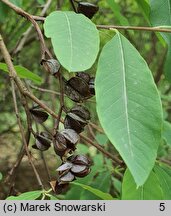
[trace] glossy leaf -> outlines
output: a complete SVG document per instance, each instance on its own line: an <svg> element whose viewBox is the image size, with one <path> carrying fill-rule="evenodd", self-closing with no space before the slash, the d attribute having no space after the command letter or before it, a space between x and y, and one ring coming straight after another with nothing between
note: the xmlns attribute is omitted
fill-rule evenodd
<svg viewBox="0 0 171 216"><path fill-rule="evenodd" d="M27 68L17 65L18 66L14 66L15 69L17 73L20 78L23 78L31 80L36 83L39 84L41 84L42 80L41 77L28 70ZM0 70L1 70L5 72L9 72L7 65L4 63L0 63Z"/></svg>
<svg viewBox="0 0 171 216"><path fill-rule="evenodd" d="M166 200L171 200L171 176L161 167L156 165L154 169L154 171L156 174L160 182L161 187L163 191L165 201Z"/></svg>
<svg viewBox="0 0 171 216"><path fill-rule="evenodd" d="M35 200L41 196L42 192L43 191L29 191L31 192L27 192L20 194L22 195L16 196L11 196L6 199L7 200Z"/></svg>
<svg viewBox="0 0 171 216"><path fill-rule="evenodd" d="M152 25L155 26L171 26L171 12L170 7L171 9L171 1L169 0L150 0L150 4L151 12L150 16ZM171 59L171 40L170 33L161 33L162 36L165 40L168 45L168 51L164 70L166 78L171 82L171 75L170 71Z"/></svg>
<svg viewBox="0 0 171 216"><path fill-rule="evenodd" d="M84 189L88 190L89 191L99 197L100 199L105 200L113 200L114 199L110 194L106 193L103 192L90 186L76 182L72 182L72 184L77 185L83 188Z"/></svg>
<svg viewBox="0 0 171 216"><path fill-rule="evenodd" d="M95 61L99 50L99 35L98 31L95 26L88 18L81 14L77 14L73 12L65 12L57 11L53 12L46 18L44 26L46 36L51 39L55 54L61 65L66 68L70 72L83 71L91 67Z"/></svg>
<svg viewBox="0 0 171 216"><path fill-rule="evenodd" d="M128 169L127 169L124 175L122 186L122 200L162 200L164 197L161 185L160 184L159 180L155 172L153 170L144 185L137 188L136 184L131 174Z"/></svg>
<svg viewBox="0 0 171 216"><path fill-rule="evenodd" d="M155 161L159 144L161 140L162 115L161 102L151 73L146 63L137 51L127 39L118 32L113 38L113 39L107 43L103 49L99 59L98 67L95 84L97 105L97 112L102 126L109 139L119 152L130 170L136 182L137 186L143 185L152 169Z"/></svg>

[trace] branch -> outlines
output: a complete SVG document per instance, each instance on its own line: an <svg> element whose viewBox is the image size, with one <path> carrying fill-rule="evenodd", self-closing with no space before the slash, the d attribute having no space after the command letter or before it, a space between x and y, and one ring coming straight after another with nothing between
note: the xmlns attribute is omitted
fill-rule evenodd
<svg viewBox="0 0 171 216"><path fill-rule="evenodd" d="M18 14L24 17L30 21L32 23L36 30L38 35L39 41L40 39L41 51L41 59L45 59L45 55L47 54L50 58L52 56L50 52L46 46L43 35L38 24L37 23L34 19L33 16L26 12L22 9L13 4L7 0L1 0L3 3L7 5L12 9Z"/></svg>
<svg viewBox="0 0 171 216"><path fill-rule="evenodd" d="M0 48L2 52L7 65L10 72L10 76L12 77L16 84L20 92L23 96L25 96L29 98L36 103L41 107L48 113L53 117L57 119L58 119L58 115L53 111L46 105L36 97L30 92L28 90L23 83L19 77L17 77L17 74L14 67L9 54L4 43L3 42L1 35L0 36ZM84 136L85 135L80 135L80 137L84 139L87 142L94 146L100 151L111 159L120 164L122 164L122 161L121 161L116 157L111 154L103 149L101 146L95 143L90 139ZM59 120L61 121L59 122L64 123L64 120L62 119Z"/></svg>

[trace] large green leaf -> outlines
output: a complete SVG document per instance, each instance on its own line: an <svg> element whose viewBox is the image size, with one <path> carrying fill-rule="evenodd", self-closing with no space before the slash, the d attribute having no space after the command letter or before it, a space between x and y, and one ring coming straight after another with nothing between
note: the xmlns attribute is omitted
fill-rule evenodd
<svg viewBox="0 0 171 216"><path fill-rule="evenodd" d="M18 66L14 66L15 69L17 73L20 78L25 78L31 80L36 83L39 84L41 84L42 80L41 77L33 73L27 69L21 66L17 65ZM2 70L6 72L9 72L7 65L4 63L0 63L0 70Z"/></svg>
<svg viewBox="0 0 171 216"><path fill-rule="evenodd" d="M42 191L29 191L31 192L27 192L20 194L22 195L16 196L11 196L6 199L7 200L34 200L40 197L42 193Z"/></svg>
<svg viewBox="0 0 171 216"><path fill-rule="evenodd" d="M150 5L151 11L150 16L152 25L155 26L171 26L171 0L150 0ZM164 38L168 45L168 51L164 69L166 78L171 82L171 74L170 70L171 60L171 34L169 33L161 33L162 37Z"/></svg>
<svg viewBox="0 0 171 216"><path fill-rule="evenodd" d="M171 176L161 167L156 165L154 169L154 171L156 174L160 182L161 187L163 191L164 197L164 199L169 200L171 200Z"/></svg>
<svg viewBox="0 0 171 216"><path fill-rule="evenodd" d="M76 182L72 182L72 184L80 186L80 187L89 191L94 194L98 197L103 200L113 200L114 199L110 194L106 193L103 192L90 186Z"/></svg>
<svg viewBox="0 0 171 216"><path fill-rule="evenodd" d="M69 72L83 71L88 69L92 66L96 59L99 49L99 33L94 24L88 18L81 14L77 14L73 12L65 12L57 11L53 12L46 18L44 26L46 36L51 39L55 54L62 66L66 68Z"/></svg>
<svg viewBox="0 0 171 216"><path fill-rule="evenodd" d="M99 59L98 67L95 84L97 107L97 112L102 126L106 134L123 158L131 172L136 182L137 186L143 185L152 169L155 161L159 144L161 140L162 114L161 102L151 73L146 63L137 51L127 39L118 32L111 41L107 43L103 49Z"/></svg>
<svg viewBox="0 0 171 216"><path fill-rule="evenodd" d="M154 171L152 171L150 175L144 185L137 188L136 184L129 170L127 169L124 175L122 186L122 200L162 200L164 197L162 189L158 178Z"/></svg>

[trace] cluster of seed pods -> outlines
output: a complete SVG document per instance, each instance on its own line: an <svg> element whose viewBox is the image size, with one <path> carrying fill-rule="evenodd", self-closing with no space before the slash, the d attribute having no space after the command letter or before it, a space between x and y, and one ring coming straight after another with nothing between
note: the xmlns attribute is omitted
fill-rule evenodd
<svg viewBox="0 0 171 216"><path fill-rule="evenodd" d="M76 145L79 140L79 134L84 131L84 128L87 124L90 119L90 113L88 109L80 104L95 95L94 84L94 77L91 77L88 73L82 72L78 72L75 76L67 80L63 76L64 90L66 95L74 102L79 103L67 112L64 121L64 129L60 131L57 131L55 135L52 139L47 132L41 132L35 136L35 143L32 147L41 151L45 151L49 149L53 140L54 151L57 155L61 157L62 163L57 169L58 175L56 180L51 185L56 194L60 194L69 184L69 182L73 181L78 177L84 177L89 174L90 170L91 163L87 156L83 155L74 155L74 151L76 150ZM77 13L81 13L91 19L99 9L96 5L90 3L82 2L77 2ZM41 124L48 119L48 114L38 105L34 105L30 110L31 115L35 121ZM58 61L54 59L50 59L46 60L43 60L42 63L48 72L54 76L57 75L60 68L60 65Z"/></svg>

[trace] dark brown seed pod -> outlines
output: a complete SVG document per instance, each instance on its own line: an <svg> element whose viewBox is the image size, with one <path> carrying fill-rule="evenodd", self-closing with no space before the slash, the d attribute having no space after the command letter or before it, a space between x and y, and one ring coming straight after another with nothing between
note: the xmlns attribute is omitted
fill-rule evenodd
<svg viewBox="0 0 171 216"><path fill-rule="evenodd" d="M75 179L75 177L70 171L68 172L63 174L59 176L59 185L62 184L68 183L71 182Z"/></svg>
<svg viewBox="0 0 171 216"><path fill-rule="evenodd" d="M74 176L81 178L87 176L90 172L91 170L88 166L86 169L81 172L73 174L76 175Z"/></svg>
<svg viewBox="0 0 171 216"><path fill-rule="evenodd" d="M85 165L80 165L74 164L71 168L71 172L75 174L75 173L79 173L85 171L86 168L87 170L87 166Z"/></svg>
<svg viewBox="0 0 171 216"><path fill-rule="evenodd" d="M61 133L65 138L67 140L67 144L71 144L70 143L74 145L79 141L79 135L72 129L65 129L61 131Z"/></svg>
<svg viewBox="0 0 171 216"><path fill-rule="evenodd" d="M65 129L71 129L71 128L75 130L78 134L82 132L84 129L85 123L84 125L80 123L78 122L80 121L77 121L68 115L67 114L64 121L64 125Z"/></svg>
<svg viewBox="0 0 171 216"><path fill-rule="evenodd" d="M57 73L59 71L60 67L60 62L59 64L58 60L54 59L49 59L47 60L42 60L42 63L47 71L51 74L53 75Z"/></svg>
<svg viewBox="0 0 171 216"><path fill-rule="evenodd" d="M70 160L73 164L82 165L90 166L91 164L91 162L87 156L83 155L74 155L76 156L72 156L69 158L69 162Z"/></svg>
<svg viewBox="0 0 171 216"><path fill-rule="evenodd" d="M78 106L73 107L69 112L74 114L87 121L88 120L90 120L90 114L89 110L85 107L80 105L76 105Z"/></svg>
<svg viewBox="0 0 171 216"><path fill-rule="evenodd" d="M34 106L34 107L30 109L30 113L31 113L35 121L41 124L41 123L45 122L48 118L48 114L38 105Z"/></svg>
<svg viewBox="0 0 171 216"><path fill-rule="evenodd" d="M87 83L89 83L90 79L90 75L88 73L82 72L78 72L76 76L80 77L81 78Z"/></svg>
<svg viewBox="0 0 171 216"><path fill-rule="evenodd" d="M96 14L99 9L99 7L91 3L83 2L79 2L78 4L77 11L78 13L82 13L83 14L90 19Z"/></svg>
<svg viewBox="0 0 171 216"><path fill-rule="evenodd" d="M68 188L69 184L68 183L64 184L59 184L59 181L51 181L50 184L52 189L56 194L60 194L66 190Z"/></svg>
<svg viewBox="0 0 171 216"><path fill-rule="evenodd" d="M32 146L33 148L38 149L41 151L43 151L48 150L51 145L51 140L46 137L45 135L46 134L42 132L41 134L40 132L40 134L36 136L36 140L35 145Z"/></svg>
<svg viewBox="0 0 171 216"><path fill-rule="evenodd" d="M57 171L61 172L71 169L73 165L71 162L65 162L65 163L61 165L61 166L56 169Z"/></svg>
<svg viewBox="0 0 171 216"><path fill-rule="evenodd" d="M89 88L92 95L95 95L95 91L94 84L95 79L96 78L92 77L89 82Z"/></svg>
<svg viewBox="0 0 171 216"><path fill-rule="evenodd" d="M85 82L82 78L75 76L77 77L73 77L66 82L65 85L65 92L68 97L72 100L76 102L81 102L91 97L92 97L91 93L89 89L89 84Z"/></svg>
<svg viewBox="0 0 171 216"><path fill-rule="evenodd" d="M90 118L90 114L88 110L85 107L81 106L77 106L73 108L67 113L67 114L64 121L64 126L67 130L67 128L74 129L77 133L81 133L84 129L85 125L86 127L87 122Z"/></svg>
<svg viewBox="0 0 171 216"><path fill-rule="evenodd" d="M54 149L57 155L61 156L61 157L67 153L71 151L70 150L74 151L75 150L75 146L79 139L79 136L74 130L70 129L66 129L62 130L63 131L57 133L55 138Z"/></svg>

